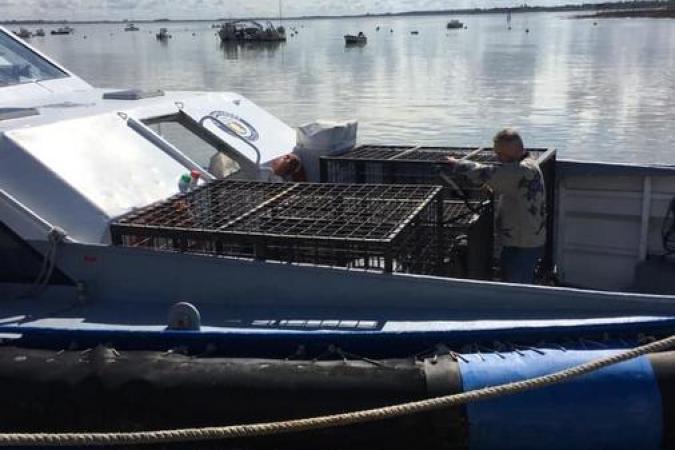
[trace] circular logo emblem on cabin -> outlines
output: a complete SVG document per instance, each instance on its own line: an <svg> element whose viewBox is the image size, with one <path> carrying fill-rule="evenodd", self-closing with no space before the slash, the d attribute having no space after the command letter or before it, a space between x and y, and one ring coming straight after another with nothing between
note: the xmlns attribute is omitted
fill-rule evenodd
<svg viewBox="0 0 675 450"><path fill-rule="evenodd" d="M215 124L222 130L226 132L240 137L253 142L259 140L259 133L251 124L242 118L234 114L223 111L214 111L209 114L219 120Z"/></svg>

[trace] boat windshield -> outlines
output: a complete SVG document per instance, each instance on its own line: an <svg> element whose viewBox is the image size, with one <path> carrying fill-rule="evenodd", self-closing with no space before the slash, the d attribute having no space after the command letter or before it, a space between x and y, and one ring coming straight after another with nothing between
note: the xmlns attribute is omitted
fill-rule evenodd
<svg viewBox="0 0 675 450"><path fill-rule="evenodd" d="M190 124L185 115L180 114L143 120L143 122L155 132L184 153L203 168L218 178L235 178L243 174L239 163L232 156L232 150L224 147L221 143L216 143L205 138L201 129Z"/></svg>
<svg viewBox="0 0 675 450"><path fill-rule="evenodd" d="M0 88L7 86L19 84L67 77L69 75L29 49L11 36L7 35L4 31L0 30Z"/></svg>

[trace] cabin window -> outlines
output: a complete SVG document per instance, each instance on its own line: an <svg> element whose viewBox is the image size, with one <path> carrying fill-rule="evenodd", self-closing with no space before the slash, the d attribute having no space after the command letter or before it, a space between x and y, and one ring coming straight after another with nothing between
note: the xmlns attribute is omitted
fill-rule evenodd
<svg viewBox="0 0 675 450"><path fill-rule="evenodd" d="M0 87L32 82L68 77L68 74L35 53L15 39L0 30Z"/></svg>
<svg viewBox="0 0 675 450"><path fill-rule="evenodd" d="M143 122L156 133L180 150L187 156L213 175L218 178L235 178L242 173L242 159L235 156L232 149L216 137L209 136L208 132L195 123L188 117L183 114L177 114L144 120Z"/></svg>

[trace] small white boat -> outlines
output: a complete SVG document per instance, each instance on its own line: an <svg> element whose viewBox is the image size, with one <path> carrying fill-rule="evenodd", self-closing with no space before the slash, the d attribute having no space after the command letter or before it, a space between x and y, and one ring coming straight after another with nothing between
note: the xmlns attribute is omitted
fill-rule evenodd
<svg viewBox="0 0 675 450"><path fill-rule="evenodd" d="M45 33L44 29L40 28L34 32L34 36L40 37L44 37L46 33Z"/></svg>
<svg viewBox="0 0 675 450"><path fill-rule="evenodd" d="M69 26L64 26L66 27L61 27L55 30L52 30L51 33L53 35L66 35L71 34L75 31L74 30L73 28Z"/></svg>
<svg viewBox="0 0 675 450"><path fill-rule="evenodd" d="M130 24L124 28L124 31L127 32L135 31L139 31L139 28L135 25L132 23Z"/></svg>

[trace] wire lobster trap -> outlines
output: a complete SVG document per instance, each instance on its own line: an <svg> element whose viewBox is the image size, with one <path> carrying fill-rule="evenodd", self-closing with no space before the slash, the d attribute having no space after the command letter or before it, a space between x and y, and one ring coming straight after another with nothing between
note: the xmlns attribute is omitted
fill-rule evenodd
<svg viewBox="0 0 675 450"><path fill-rule="evenodd" d="M219 180L128 214L111 225L113 244L130 247L142 247L168 251L210 254L243 258L390 272L435 274L439 272L443 256L443 239L441 188L433 186L350 185L295 183L271 183Z"/></svg>
<svg viewBox="0 0 675 450"><path fill-rule="evenodd" d="M387 146L381 145L364 145L347 151L339 155L321 157L321 181L335 183L438 184L442 181L439 175L439 168L445 167L444 164L448 157L486 163L500 164L492 149L486 148L456 147ZM537 160L543 172L555 159L555 150L533 148L526 151Z"/></svg>
<svg viewBox="0 0 675 450"><path fill-rule="evenodd" d="M361 146L348 151L340 155L320 158L321 182L345 183L421 184L443 185L439 169L448 156L463 158L475 151L481 151L481 149L474 149L446 147L374 146ZM465 184L461 187L470 192L477 191L474 187ZM454 196L452 192L446 192L446 197Z"/></svg>
<svg viewBox="0 0 675 450"><path fill-rule="evenodd" d="M448 157L490 164L501 164L491 148L463 147L433 147L411 146L365 145L351 149L343 154L320 158L321 182L340 183L381 183L437 185L446 186L443 193L445 199L484 200L490 196L469 181L459 177L454 180L457 186L448 186L446 180L441 177L441 171ZM547 217L547 241L542 269L546 271L552 270L553 260L555 193L555 176L556 150L543 148L526 148L529 155L536 160L543 174L546 191Z"/></svg>
<svg viewBox="0 0 675 450"><path fill-rule="evenodd" d="M493 279L494 241L494 216L493 203L489 201L465 201L451 200L443 202L443 236L445 241L442 247L444 251L444 256L442 268L443 275L455 278L465 278L489 280Z"/></svg>

